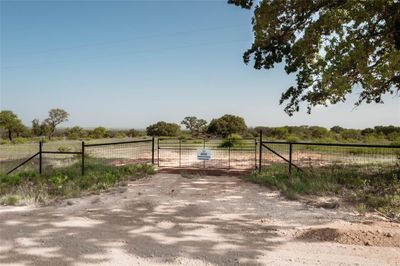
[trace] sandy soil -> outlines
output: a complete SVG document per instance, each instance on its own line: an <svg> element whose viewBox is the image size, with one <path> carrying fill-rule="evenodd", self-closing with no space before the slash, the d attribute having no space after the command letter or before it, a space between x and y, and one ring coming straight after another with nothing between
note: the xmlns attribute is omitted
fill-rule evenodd
<svg viewBox="0 0 400 266"><path fill-rule="evenodd" d="M212 177L160 173L152 177L133 182L124 187L116 188L109 192L66 201L59 205L44 208L22 207L0 207L0 265L400 265L400 225L371 219L361 218L342 209L322 209L283 199L277 193L257 185L245 182L235 177L222 176Z"/></svg>

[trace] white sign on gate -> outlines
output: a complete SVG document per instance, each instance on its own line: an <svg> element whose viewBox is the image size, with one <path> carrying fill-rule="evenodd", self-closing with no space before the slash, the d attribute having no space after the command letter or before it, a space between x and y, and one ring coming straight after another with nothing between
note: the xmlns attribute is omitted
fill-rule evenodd
<svg viewBox="0 0 400 266"><path fill-rule="evenodd" d="M211 150L207 150L203 149L202 150L198 150L197 153L197 159L199 160L203 160L203 161L207 160L211 160L212 154L211 155Z"/></svg>

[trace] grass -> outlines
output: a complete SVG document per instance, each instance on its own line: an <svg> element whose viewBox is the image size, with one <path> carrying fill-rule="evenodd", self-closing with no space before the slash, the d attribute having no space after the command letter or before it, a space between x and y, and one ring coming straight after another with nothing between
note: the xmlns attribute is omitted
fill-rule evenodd
<svg viewBox="0 0 400 266"><path fill-rule="evenodd" d="M354 206L361 214L371 210L375 210L392 219L400 221L400 169L399 165L382 167L372 166L371 167L352 165L353 166L334 166L305 169L302 173L295 170L289 175L287 169L287 165L275 165L264 169L261 174L253 173L245 178L251 181L264 185L280 191L290 199L295 199L302 195L331 196L339 197Z"/></svg>
<svg viewBox="0 0 400 266"><path fill-rule="evenodd" d="M54 169L51 171L45 171L45 174L40 175L37 171L26 171L11 175L0 174L0 204L7 205L39 204L44 205L60 199L79 197L83 193L93 192L97 193L117 184L121 184L129 180L134 180L154 173L154 169L151 165L143 164L134 164L122 166L100 165L90 158L86 159L85 170L86 173L83 177L80 172L80 162L67 167Z"/></svg>

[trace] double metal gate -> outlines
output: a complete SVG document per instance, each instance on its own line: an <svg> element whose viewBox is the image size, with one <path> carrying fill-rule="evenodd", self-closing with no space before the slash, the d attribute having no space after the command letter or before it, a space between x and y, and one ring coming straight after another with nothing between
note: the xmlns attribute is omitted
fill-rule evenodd
<svg viewBox="0 0 400 266"><path fill-rule="evenodd" d="M192 139L188 140L182 139L171 139L159 138L157 141L158 150L157 155L158 167L195 168L230 169L256 169L258 160L258 142L254 139L243 139L232 145L229 141L222 139ZM198 160L198 151L206 150L210 152L211 156L210 160Z"/></svg>

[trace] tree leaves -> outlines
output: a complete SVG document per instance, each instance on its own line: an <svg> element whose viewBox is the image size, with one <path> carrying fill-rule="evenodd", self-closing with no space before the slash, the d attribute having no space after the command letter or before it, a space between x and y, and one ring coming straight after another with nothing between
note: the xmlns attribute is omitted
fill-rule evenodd
<svg viewBox="0 0 400 266"><path fill-rule="evenodd" d="M288 88L282 95L280 104L286 103L285 111L290 115L298 111L302 102L307 103L308 113L316 105L327 105L345 101L348 94L352 93L356 85L362 88L359 99L355 104L377 102L382 103L382 95L400 91L400 1L391 0L262 0L254 8L253 25L254 41L252 45L244 54L243 59L246 64L252 62L256 69L269 69L281 62L285 62L285 69L288 74L296 73L296 84ZM248 9L252 7L253 2L244 0L229 0L228 2Z"/></svg>

